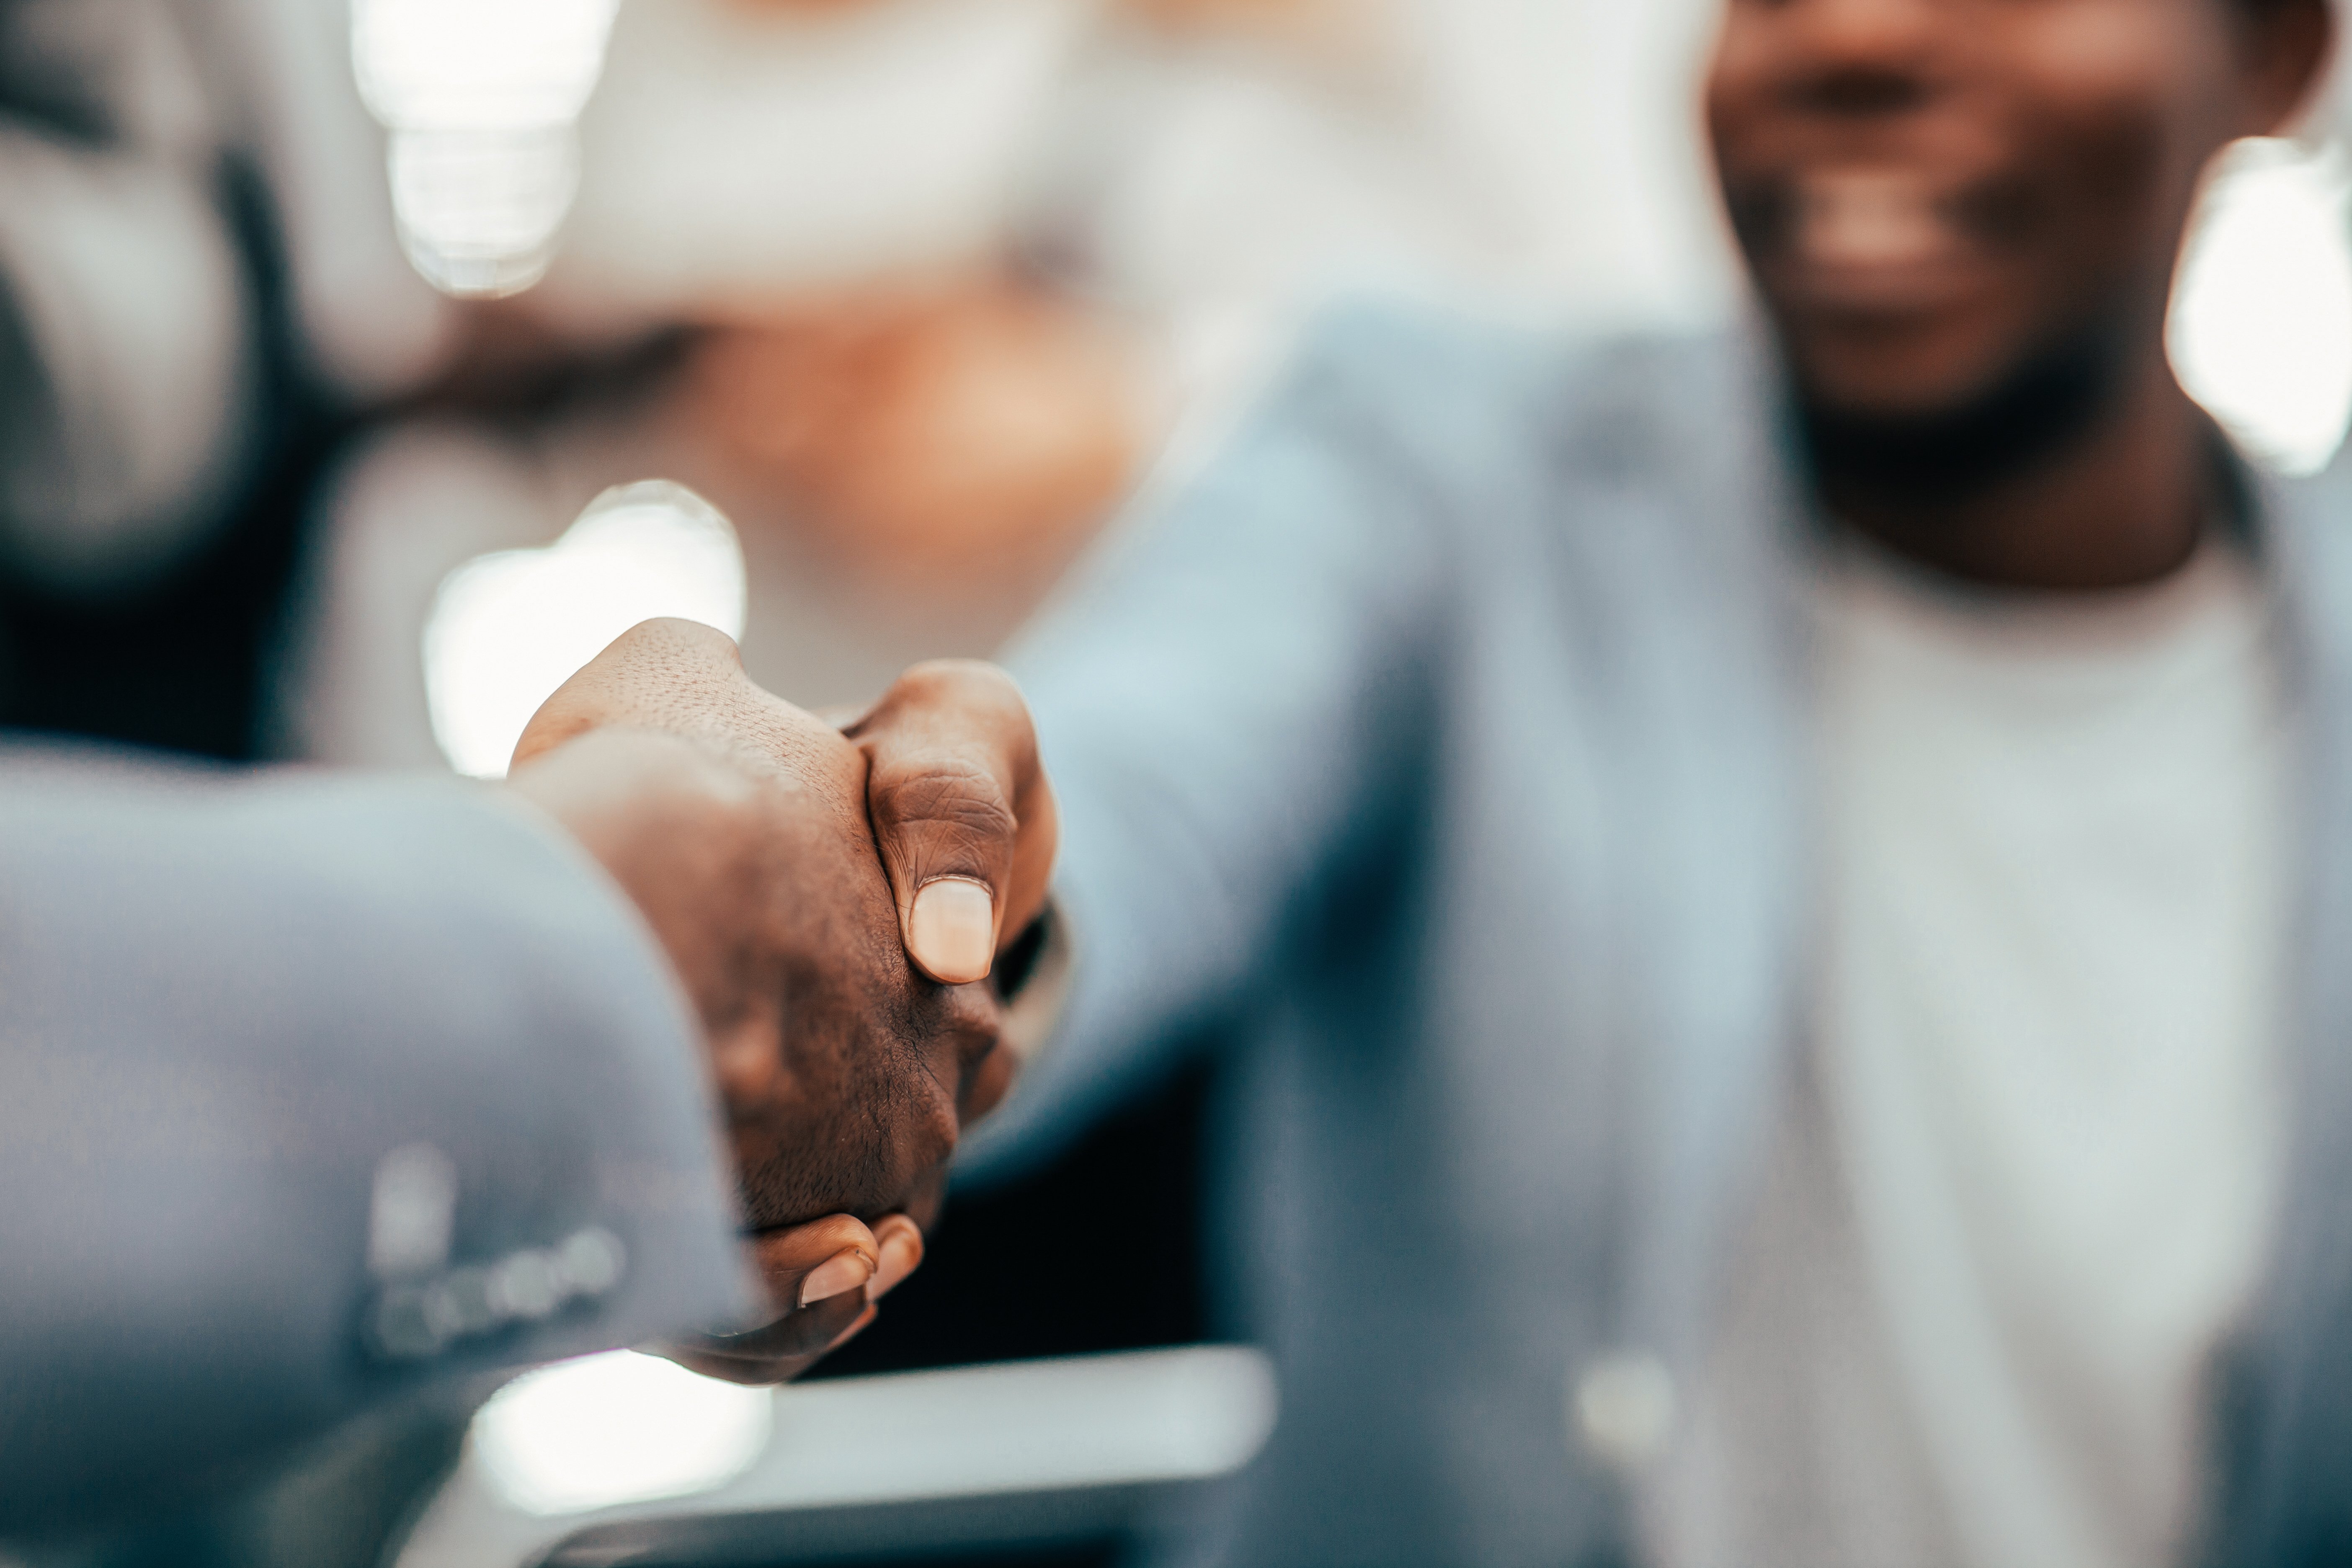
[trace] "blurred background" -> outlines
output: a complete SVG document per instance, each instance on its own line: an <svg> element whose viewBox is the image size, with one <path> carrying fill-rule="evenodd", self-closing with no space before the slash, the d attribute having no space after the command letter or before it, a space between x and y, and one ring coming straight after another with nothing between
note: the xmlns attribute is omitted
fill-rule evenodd
<svg viewBox="0 0 2352 1568"><path fill-rule="evenodd" d="M525 719L570 671L639 618L685 614L738 635L752 678L804 706L861 703L913 658L995 649L1141 488L1181 481L1316 304L1343 292L1408 293L1528 322L1700 330L1744 308L1701 149L1693 91L1714 0L67 0L0 4L0 722L233 758L499 773ZM1213 1049L1054 1167L954 1198L926 1268L813 1386L746 1396L633 1358L547 1373L469 1416L444 1411L334 1456L205 1538L226 1561L377 1562L423 1514L404 1562L1108 1562L1164 1507L1244 1459L1279 1398L1260 1364L1223 1341L1198 1188L1217 1089ZM2243 144L2212 187L2182 276L2171 339L2183 380L2249 447L2291 472L2325 465L2352 415L2352 236L2339 102L2331 96L2299 140ZM901 1451L911 1428L968 1431L996 1469L924 1471ZM1030 1247L1046 1234L1088 1238L1047 1271Z"/></svg>

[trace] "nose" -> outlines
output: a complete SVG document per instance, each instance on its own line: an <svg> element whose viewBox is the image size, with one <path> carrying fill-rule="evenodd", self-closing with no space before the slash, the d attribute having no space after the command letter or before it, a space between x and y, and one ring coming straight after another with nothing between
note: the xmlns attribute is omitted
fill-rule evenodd
<svg viewBox="0 0 2352 1568"><path fill-rule="evenodd" d="M1942 79L1948 43L1943 37L1944 0L1792 0L1786 18L1793 35L1788 92L1795 107L1843 117L1866 118L1898 114L1916 110L1935 96Z"/></svg>

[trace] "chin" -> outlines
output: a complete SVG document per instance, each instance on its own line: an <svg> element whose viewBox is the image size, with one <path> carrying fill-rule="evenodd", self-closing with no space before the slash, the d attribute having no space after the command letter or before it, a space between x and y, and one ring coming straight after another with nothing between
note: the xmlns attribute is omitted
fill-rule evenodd
<svg viewBox="0 0 2352 1568"><path fill-rule="evenodd" d="M1817 466L1882 492L1952 500L1991 487L2042 463L2096 423L2125 384L2126 337L2110 324L2084 321L2074 331L2019 347L2016 337L1974 321L1828 330L1782 329L1802 422Z"/></svg>
<svg viewBox="0 0 2352 1568"><path fill-rule="evenodd" d="M1935 420L1958 416L1994 395L2038 356L2030 349L2011 349L1979 321L1894 322L1783 324L1782 340L1803 401L1811 406L1850 418L1903 421Z"/></svg>

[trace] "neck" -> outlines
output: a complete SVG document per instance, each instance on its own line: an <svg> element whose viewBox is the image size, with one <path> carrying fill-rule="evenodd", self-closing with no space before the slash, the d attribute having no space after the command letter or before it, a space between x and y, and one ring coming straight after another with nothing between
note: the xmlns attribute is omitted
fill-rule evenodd
<svg viewBox="0 0 2352 1568"><path fill-rule="evenodd" d="M1951 576L1998 586L2059 591L2091 591L2145 584L2175 571L2193 553L2214 500L2208 420L2179 387L2158 344L2077 388L2085 404L2071 412L2056 405L2039 411L2057 435L2049 444L2015 452L2006 465L1989 450L1975 473L1958 476L1928 460L1902 472L1885 459L1891 444L1929 439L1885 424L1872 440L1868 423L1811 416L1816 485L1832 515L1895 551Z"/></svg>

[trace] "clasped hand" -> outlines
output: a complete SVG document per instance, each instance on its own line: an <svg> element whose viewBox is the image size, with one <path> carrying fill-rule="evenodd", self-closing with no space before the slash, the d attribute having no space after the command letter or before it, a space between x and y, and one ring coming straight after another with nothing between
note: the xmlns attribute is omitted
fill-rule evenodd
<svg viewBox="0 0 2352 1568"><path fill-rule="evenodd" d="M750 1383L789 1379L872 1320L874 1301L919 1265L961 1129L1003 1097L1015 1064L1002 1045L1003 1000L987 982L994 959L1043 910L1056 826L1024 706L1009 679L987 665L940 662L910 670L873 711L841 730L762 690L745 677L730 638L690 621L652 621L627 633L548 700L518 743L509 784L565 824L629 893L666 951L698 1016L735 1158L752 1252L772 1300L775 1321L747 1334L696 1337L664 1352L702 1372Z"/></svg>

